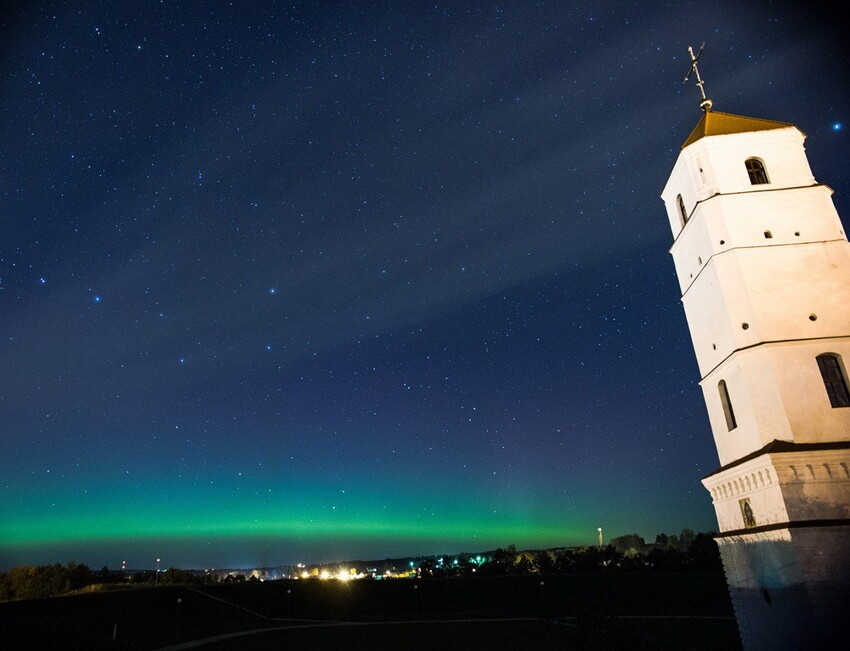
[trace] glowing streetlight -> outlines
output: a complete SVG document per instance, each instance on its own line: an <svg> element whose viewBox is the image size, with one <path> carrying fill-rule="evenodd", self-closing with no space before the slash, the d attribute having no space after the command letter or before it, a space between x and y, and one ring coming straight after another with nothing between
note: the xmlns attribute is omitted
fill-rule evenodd
<svg viewBox="0 0 850 651"><path fill-rule="evenodd" d="M161 559L160 558L156 558L156 565L155 582L155 586L159 585L158 584L158 577L160 570L160 563Z"/></svg>

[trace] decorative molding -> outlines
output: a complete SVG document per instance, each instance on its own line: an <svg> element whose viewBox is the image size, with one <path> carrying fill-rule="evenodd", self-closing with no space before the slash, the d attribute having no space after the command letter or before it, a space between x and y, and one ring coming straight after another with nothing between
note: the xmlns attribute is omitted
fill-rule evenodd
<svg viewBox="0 0 850 651"><path fill-rule="evenodd" d="M722 466L713 472L703 478L703 480L707 480L728 470L766 454L779 454L799 452L825 451L842 450L850 450L850 441L835 441L815 443L796 443L788 441L773 440L762 448Z"/></svg>
<svg viewBox="0 0 850 651"><path fill-rule="evenodd" d="M713 535L714 539L749 535L764 532L786 529L790 530L804 528L835 527L839 527L843 526L850 527L850 518L797 521L769 524L748 528L733 530Z"/></svg>

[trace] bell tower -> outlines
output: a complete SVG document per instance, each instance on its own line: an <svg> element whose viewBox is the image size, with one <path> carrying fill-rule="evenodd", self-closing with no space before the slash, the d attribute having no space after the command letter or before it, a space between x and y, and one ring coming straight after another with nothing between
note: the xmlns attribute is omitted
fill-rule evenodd
<svg viewBox="0 0 850 651"><path fill-rule="evenodd" d="M671 248L720 466L702 482L712 496L720 532L717 538L744 648L807 648L848 643L850 602L850 390L847 373L850 362L850 245L832 201L832 189L814 180L804 149L805 134L792 124L715 112L705 94L692 50L692 64L702 96L703 115L683 146L662 194L674 239Z"/></svg>

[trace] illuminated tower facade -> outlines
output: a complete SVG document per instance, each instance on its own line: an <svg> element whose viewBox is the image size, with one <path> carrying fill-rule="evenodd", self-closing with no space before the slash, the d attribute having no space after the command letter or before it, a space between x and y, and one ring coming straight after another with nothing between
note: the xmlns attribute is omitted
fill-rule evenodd
<svg viewBox="0 0 850 651"><path fill-rule="evenodd" d="M814 179L804 149L805 134L791 124L715 112L704 98L702 118L685 142L662 194L674 238L672 253L701 378L701 385L721 467L702 480L714 502L720 532L717 537L744 648L812 648L847 643L850 602L850 397L847 372L850 361L850 245L832 201L832 190Z"/></svg>

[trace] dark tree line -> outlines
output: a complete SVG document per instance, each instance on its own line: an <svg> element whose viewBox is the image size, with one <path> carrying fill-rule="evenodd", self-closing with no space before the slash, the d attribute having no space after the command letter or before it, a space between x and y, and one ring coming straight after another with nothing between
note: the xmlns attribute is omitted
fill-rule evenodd
<svg viewBox="0 0 850 651"><path fill-rule="evenodd" d="M112 572L105 566L99 571L94 571L84 564L70 562L65 566L58 564L39 566L17 566L0 575L0 601L23 599L35 599L56 596L93 586L106 586L118 584L152 585L156 583L163 584L199 585L208 581L208 577L198 575L176 568L172 568L160 573L158 580L154 571L147 571L128 574L121 572Z"/></svg>
<svg viewBox="0 0 850 651"><path fill-rule="evenodd" d="M419 564L419 576L424 577L487 576L502 575L555 574L583 572L643 570L666 571L722 571L722 566L717 545L710 535L684 530L680 536L658 535L655 544L646 544L640 536L632 534L612 540L610 544L601 548L596 546L555 550L517 551L514 546L498 549L486 554L483 562L477 563L474 557L462 555L455 559L444 560L429 558Z"/></svg>
<svg viewBox="0 0 850 651"><path fill-rule="evenodd" d="M619 553L633 556L637 554L647 554L656 549L665 550L677 550L685 553L697 538L692 530L685 528L679 535L659 533L654 543L647 544L643 538L637 534L629 534L612 539L610 543Z"/></svg>
<svg viewBox="0 0 850 651"><path fill-rule="evenodd" d="M85 586L109 581L109 572L106 567L99 573L92 571L87 565L70 562L66 567L59 564L40 566L20 566L12 568L6 573L0 573L0 601L15 599L32 599L52 596L83 588Z"/></svg>
<svg viewBox="0 0 850 651"><path fill-rule="evenodd" d="M718 548L710 534L695 534L686 528L679 536L659 534L654 543L647 544L637 533L614 538L609 545L600 548L596 546L550 550L531 550L519 551L513 546L479 555L464 554L447 558L430 557L418 563L415 575L421 578L545 574L611 571L723 571ZM239 575L218 576L211 574L200 574L174 568L158 573L146 571L132 573L114 572L105 567L96 572L86 565L69 562L66 567L59 564L40 566L19 566L0 574L0 601L43 598L59 595L93 586L102 586L110 584L161 585L171 584L200 585L217 582L229 583L256 580Z"/></svg>

